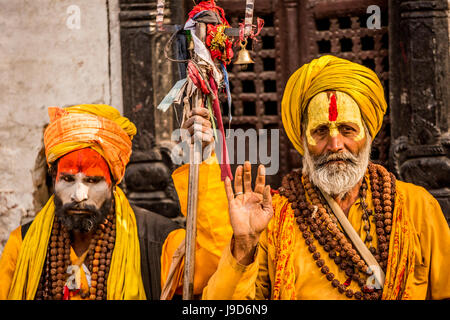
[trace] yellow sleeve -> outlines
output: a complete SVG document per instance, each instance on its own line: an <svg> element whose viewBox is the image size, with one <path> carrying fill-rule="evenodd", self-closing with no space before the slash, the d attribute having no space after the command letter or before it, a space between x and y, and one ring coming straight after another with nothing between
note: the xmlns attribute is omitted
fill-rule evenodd
<svg viewBox="0 0 450 320"><path fill-rule="evenodd" d="M430 218L433 222L431 226L424 233L428 239L430 246L429 260L430 268L429 298L434 300L441 299L450 299L450 274L448 264L450 261L450 230L439 205L436 199L433 198L430 211L429 212Z"/></svg>
<svg viewBox="0 0 450 320"><path fill-rule="evenodd" d="M204 289L202 299L207 300L261 300L269 298L271 289L269 277L267 253L267 241L266 232L262 232L261 236L255 256L254 262L246 266L240 264L233 256L231 252L232 242L224 251L217 270L210 279L206 288Z"/></svg>
<svg viewBox="0 0 450 320"><path fill-rule="evenodd" d="M258 300L270 299L271 295L271 283L269 273L269 265L267 235L267 231L264 231L261 235L259 243L258 256L259 267L255 285L256 285L256 294L255 298Z"/></svg>
<svg viewBox="0 0 450 320"><path fill-rule="evenodd" d="M161 288L163 288L168 277L170 272L170 268L173 260L175 258L174 255L177 249L185 237L185 229L176 229L169 234L164 243L162 248L161 261ZM174 279L173 283L175 284L170 290L169 298L172 298L174 293L180 294L183 292L178 289L182 284L183 280L184 262L184 256L176 269L174 273ZM194 286L196 279L194 273Z"/></svg>
<svg viewBox="0 0 450 320"><path fill-rule="evenodd" d="M234 300L255 299L255 284L258 273L259 261L257 259L249 265L245 266L238 263L231 253L231 243L225 249L219 263L218 269L210 279L207 286L204 290L202 298L204 300Z"/></svg>
<svg viewBox="0 0 450 320"><path fill-rule="evenodd" d="M15 270L17 260L22 243L21 227L19 227L12 231L8 240L4 248L2 255L0 259L0 300L6 300L8 296L9 291L13 278Z"/></svg>
<svg viewBox="0 0 450 320"><path fill-rule="evenodd" d="M405 210L408 210L412 218L416 234L415 239L414 277L412 299L450 299L450 272L448 272L448 264L450 260L450 229L438 202L428 191L421 187L408 183L397 181L398 189L403 195L405 199Z"/></svg>
<svg viewBox="0 0 450 320"><path fill-rule="evenodd" d="M232 230L229 219L228 210L228 204L224 184L221 180L221 170L214 153L209 159L201 163L199 169L199 185L197 209L197 229L194 284L194 295L201 294L209 279L217 268L221 254L231 238L232 234ZM173 254L185 236L185 230L175 230L169 235L164 244L163 248L161 264L162 285L165 282L172 259ZM180 203L182 214L187 215L189 165L187 163L173 172L172 176ZM182 289L182 275L184 267L184 259L177 272L178 284L177 293L180 293Z"/></svg>

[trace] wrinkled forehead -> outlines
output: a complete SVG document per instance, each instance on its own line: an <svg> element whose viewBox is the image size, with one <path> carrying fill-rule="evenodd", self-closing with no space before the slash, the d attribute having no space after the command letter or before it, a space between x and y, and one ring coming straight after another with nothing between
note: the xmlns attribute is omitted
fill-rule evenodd
<svg viewBox="0 0 450 320"><path fill-rule="evenodd" d="M79 173L82 173L87 176L99 176L104 177L108 184L111 184L111 177L109 167L107 163L103 157L97 152L90 148L87 148L75 151L74 151L60 158L58 163L57 174L57 178L62 174L70 174L75 175Z"/></svg>
<svg viewBox="0 0 450 320"><path fill-rule="evenodd" d="M325 91L314 96L310 101L308 108L308 122L315 125L323 124L333 122L341 123L344 122L352 122L360 125L362 119L359 107L355 100L349 95L343 92L335 91Z"/></svg>

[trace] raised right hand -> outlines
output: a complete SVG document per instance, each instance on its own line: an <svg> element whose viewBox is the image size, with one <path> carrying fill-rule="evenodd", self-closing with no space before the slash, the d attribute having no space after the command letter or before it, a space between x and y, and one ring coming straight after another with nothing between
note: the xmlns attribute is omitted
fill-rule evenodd
<svg viewBox="0 0 450 320"><path fill-rule="evenodd" d="M234 235L234 244L232 250L233 255L241 264L248 265L253 261L253 254L259 240L260 234L264 231L273 215L272 199L270 192L270 186L265 184L265 167L260 164L254 190L252 190L251 181L251 164L246 160L244 167L240 166L236 169L234 180L234 185L235 192L234 194L229 177L225 178L225 187L228 200L230 220Z"/></svg>

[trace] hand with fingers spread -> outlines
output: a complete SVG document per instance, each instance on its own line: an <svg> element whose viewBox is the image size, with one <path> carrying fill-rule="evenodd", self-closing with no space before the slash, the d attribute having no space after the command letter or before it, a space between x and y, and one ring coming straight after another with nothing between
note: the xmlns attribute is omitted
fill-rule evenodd
<svg viewBox="0 0 450 320"><path fill-rule="evenodd" d="M252 190L251 179L251 165L247 160L242 168L240 165L236 170L234 180L234 194L232 188L230 179L227 177L225 181L225 187L228 200L230 220L234 235L234 245L232 248L233 255L240 264L247 265L253 261L253 255L259 240L260 234L264 231L273 215L272 199L269 185L265 186L265 167L262 165L259 166L254 190Z"/></svg>

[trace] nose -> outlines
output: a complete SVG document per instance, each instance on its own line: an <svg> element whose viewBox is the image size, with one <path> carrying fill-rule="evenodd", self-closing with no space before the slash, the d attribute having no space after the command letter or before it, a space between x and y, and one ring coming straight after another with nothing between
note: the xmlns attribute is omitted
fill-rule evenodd
<svg viewBox="0 0 450 320"><path fill-rule="evenodd" d="M341 134L337 134L336 136L329 136L328 142L327 145L327 151L334 153L344 151L344 143Z"/></svg>
<svg viewBox="0 0 450 320"><path fill-rule="evenodd" d="M71 196L71 200L75 202L79 203L88 199L88 187L82 183L77 183L75 187L75 189L72 195Z"/></svg>

